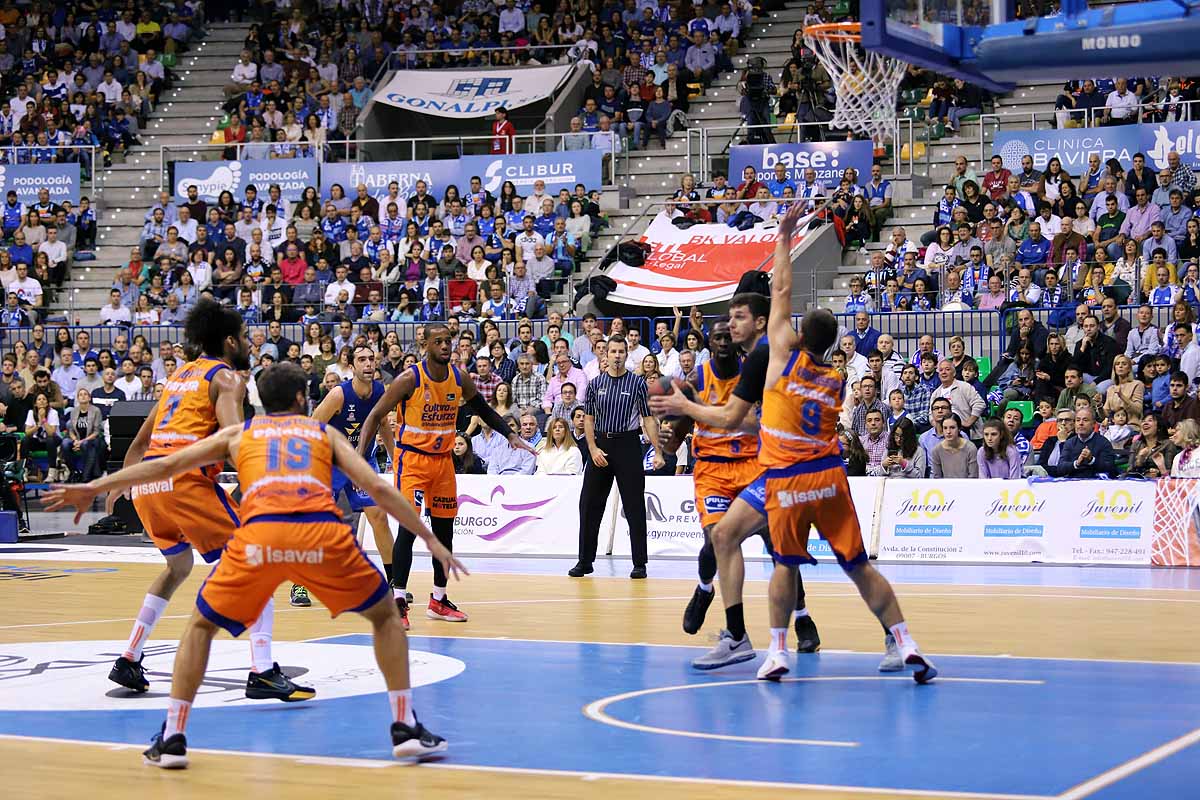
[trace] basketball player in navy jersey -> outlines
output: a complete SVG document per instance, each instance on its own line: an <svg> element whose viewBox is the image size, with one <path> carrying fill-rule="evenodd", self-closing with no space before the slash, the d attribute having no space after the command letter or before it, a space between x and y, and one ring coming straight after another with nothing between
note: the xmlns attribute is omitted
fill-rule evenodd
<svg viewBox="0 0 1200 800"><path fill-rule="evenodd" d="M385 393L384 383L374 379L376 368L376 354L370 347L363 345L355 348L352 360L353 377L332 389L313 412L312 418L327 423L346 436L353 447L358 448L361 425ZM381 556L386 577L391 583L393 542L387 516L363 489L354 485L341 470L334 468L332 485L335 501L344 491L352 513L364 513L372 529L376 546ZM312 603L304 586L293 585L292 605L308 606ZM389 452L394 447L390 426L384 425L379 428ZM368 462L374 464L374 448L368 448Z"/></svg>

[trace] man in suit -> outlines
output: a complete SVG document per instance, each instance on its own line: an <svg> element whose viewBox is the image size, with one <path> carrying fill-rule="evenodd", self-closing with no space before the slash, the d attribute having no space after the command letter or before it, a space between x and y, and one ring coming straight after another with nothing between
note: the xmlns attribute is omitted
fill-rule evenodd
<svg viewBox="0 0 1200 800"><path fill-rule="evenodd" d="M1075 434L1062 443L1058 463L1049 470L1055 477L1081 478L1114 477L1116 473L1115 466L1115 455L1111 443L1096 430L1094 411L1090 407L1080 406L1075 413Z"/></svg>

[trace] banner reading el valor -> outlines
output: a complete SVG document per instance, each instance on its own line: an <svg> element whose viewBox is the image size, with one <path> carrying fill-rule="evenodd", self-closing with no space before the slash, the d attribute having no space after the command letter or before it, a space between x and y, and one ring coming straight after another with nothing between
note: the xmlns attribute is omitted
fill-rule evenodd
<svg viewBox="0 0 1200 800"><path fill-rule="evenodd" d="M504 182L511 181L520 195L525 196L532 192L535 182L541 180L545 182L547 194L556 194L562 187L572 191L578 182L590 189L602 187L602 152L589 150L496 156L466 156L455 159L336 163L323 163L321 170L321 195L327 199L333 184L340 184L349 197L353 197L358 184L366 185L371 196L378 199L387 195L388 185L393 181L398 182L400 195L406 197L414 193L418 179L425 181L431 195L441 198L449 185L457 186L461 194L467 194L471 176L480 176L484 189L497 196Z"/></svg>

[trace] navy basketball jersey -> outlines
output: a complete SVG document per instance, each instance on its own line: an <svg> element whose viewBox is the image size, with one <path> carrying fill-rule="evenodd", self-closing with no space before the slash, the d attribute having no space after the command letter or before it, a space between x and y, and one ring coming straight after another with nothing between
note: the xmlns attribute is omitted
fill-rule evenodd
<svg viewBox="0 0 1200 800"><path fill-rule="evenodd" d="M366 398L360 397L354 389L353 380L346 380L340 384L343 396L343 403L340 411L331 418L328 424L344 434L352 446L358 448L361 426L384 394L385 388L381 381L373 381L370 396Z"/></svg>

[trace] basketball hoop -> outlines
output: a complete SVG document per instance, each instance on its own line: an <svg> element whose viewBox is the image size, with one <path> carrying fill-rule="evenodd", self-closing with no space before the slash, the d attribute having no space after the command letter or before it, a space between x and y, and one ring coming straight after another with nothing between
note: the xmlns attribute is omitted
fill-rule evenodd
<svg viewBox="0 0 1200 800"><path fill-rule="evenodd" d="M907 68L906 63L861 47L861 22L811 24L803 29L804 44L812 50L835 86L836 100L830 127L846 129L871 138L878 148L894 136L898 88Z"/></svg>

